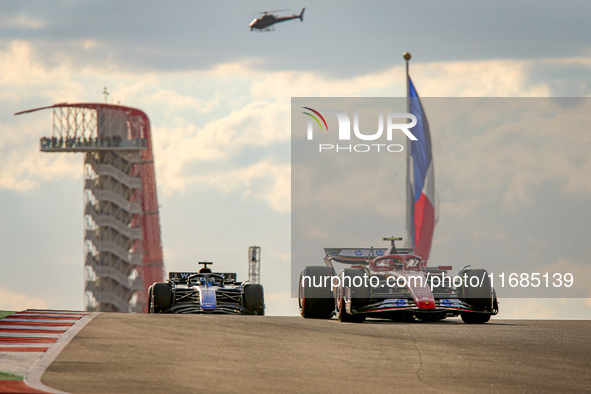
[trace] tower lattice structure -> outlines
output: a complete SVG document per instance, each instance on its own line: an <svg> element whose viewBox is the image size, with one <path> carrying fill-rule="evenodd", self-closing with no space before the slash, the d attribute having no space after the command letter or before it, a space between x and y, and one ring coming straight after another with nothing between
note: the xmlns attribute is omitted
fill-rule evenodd
<svg viewBox="0 0 591 394"><path fill-rule="evenodd" d="M70 104L64 103L20 112L16 115L44 109L53 109L53 136L40 138L41 152L80 152L85 154L84 167L84 262L85 290L84 297L87 311L147 312L147 294L149 285L164 280L164 267L150 125L147 115L139 109L118 105L95 103L84 103Z"/></svg>
<svg viewBox="0 0 591 394"><path fill-rule="evenodd" d="M260 284L260 259L261 247L257 246L251 246L248 253L249 267L249 282L252 284Z"/></svg>

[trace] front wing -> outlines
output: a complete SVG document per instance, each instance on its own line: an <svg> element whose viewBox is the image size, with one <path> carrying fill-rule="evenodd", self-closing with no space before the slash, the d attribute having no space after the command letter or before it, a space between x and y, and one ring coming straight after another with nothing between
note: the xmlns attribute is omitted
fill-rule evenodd
<svg viewBox="0 0 591 394"><path fill-rule="evenodd" d="M194 313L223 314L252 314L243 306L242 299L242 292L238 289L217 289L215 296L216 300L215 308L209 308L204 304L199 291L194 289L180 288L174 288L173 305L164 312L169 313L196 314Z"/></svg>
<svg viewBox="0 0 591 394"><path fill-rule="evenodd" d="M435 308L424 309L417 306L414 298L393 298L395 299L372 300L366 305L354 307L353 313L374 314L396 312L411 312L421 314L431 314L435 313L439 314L443 313L452 315L456 315L462 312L483 312L485 311L474 309L472 306L461 300L456 298L449 298L435 299ZM492 315L496 315L497 311L493 311Z"/></svg>

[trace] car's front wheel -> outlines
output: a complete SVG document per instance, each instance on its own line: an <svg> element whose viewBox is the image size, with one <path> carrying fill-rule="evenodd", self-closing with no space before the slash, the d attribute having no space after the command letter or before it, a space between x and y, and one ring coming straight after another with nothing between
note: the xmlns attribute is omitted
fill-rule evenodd
<svg viewBox="0 0 591 394"><path fill-rule="evenodd" d="M151 288L151 307L152 313L160 313L164 312L172 306L173 302L173 295L172 288L171 284L167 283L155 283Z"/></svg>
<svg viewBox="0 0 591 394"><path fill-rule="evenodd" d="M477 310L492 312L493 308L493 291L488 273L483 269L467 269L462 271L461 276L464 278L464 282L459 292L460 298Z"/></svg>
<svg viewBox="0 0 591 394"><path fill-rule="evenodd" d="M243 306L254 315L259 315L263 316L265 314L264 293L263 286L259 284L248 284L244 286L243 297Z"/></svg>
<svg viewBox="0 0 591 394"><path fill-rule="evenodd" d="M461 319L465 322L463 323L472 324L482 324L486 323L490 320L491 314L486 313L464 312L465 313L461 313Z"/></svg>
<svg viewBox="0 0 591 394"><path fill-rule="evenodd" d="M152 301L153 297L153 286L150 286L149 288L148 301L147 299L148 309L148 313L153 313Z"/></svg>

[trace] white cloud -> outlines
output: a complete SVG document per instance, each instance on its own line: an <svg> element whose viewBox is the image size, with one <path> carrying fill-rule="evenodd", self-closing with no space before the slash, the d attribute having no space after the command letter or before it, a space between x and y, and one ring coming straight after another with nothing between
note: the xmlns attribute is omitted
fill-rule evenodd
<svg viewBox="0 0 591 394"><path fill-rule="evenodd" d="M107 77L104 69L87 67L79 71L66 61L54 69L46 67L36 58L33 44L22 41L14 41L3 48L0 63L0 83L4 87L2 97L11 101L18 101L24 94L41 94L50 102L86 100L90 97L99 97L105 80L114 82L111 98L132 106L155 108L147 114L154 120L157 164L164 190L168 192L182 191L193 177L184 171L188 163L199 161L228 161L247 146L269 146L289 139L289 100L291 96L368 96L402 96L404 92L404 70L402 66L358 76L343 78L330 78L319 72L281 71L261 71L256 69L259 61L255 59L248 62L219 64L208 70L191 72L172 72L158 76L149 72L134 74L111 71ZM442 63L412 63L411 70L422 96L548 96L548 90L546 85L528 86L528 72L536 63L529 61L493 61ZM1 186L24 190L34 186L36 182L30 173L32 169L25 166L18 170L3 170ZM524 179L514 179L506 201L517 201L527 199L525 188L528 183L537 182L534 175L547 172L536 169L534 173L523 174ZM47 178L47 171L68 173L67 166L51 169L47 162L36 162L35 168L40 178ZM198 114L221 109L223 99L227 116L219 113L208 118L188 117L182 111L191 110ZM469 141L480 145L494 143L507 137L505 133ZM589 66L589 61L584 59L549 60L545 62ZM577 180L568 181L568 189L574 192L582 188L591 189L588 183ZM573 174L591 171L591 159L585 158ZM98 41L88 40L73 44L89 50L101 45ZM3 168L8 169L11 162L21 155L17 153L13 156L4 155ZM508 151L507 154L525 161L528 156ZM98 90L89 93L88 86L93 86ZM28 120L24 129L33 130ZM12 146L14 151L24 149ZM562 171L555 168L554 173Z"/></svg>
<svg viewBox="0 0 591 394"><path fill-rule="evenodd" d="M250 197L267 202L270 207L276 211L289 211L291 208L291 185L290 181L291 167L289 164L279 164L269 159L267 159L247 167L226 171L217 171L195 178L197 182L203 181L224 193L238 192L244 197Z"/></svg>
<svg viewBox="0 0 591 394"><path fill-rule="evenodd" d="M23 150L6 152L0 156L0 188L23 192L40 187L40 183L53 181L57 178L68 176L68 177L78 179L82 177L82 157L75 158L74 155L62 155L43 153L39 153L37 145L27 147L33 152L28 152ZM76 172L71 171L76 168Z"/></svg>
<svg viewBox="0 0 591 394"><path fill-rule="evenodd" d="M222 191L228 192L244 188L243 196L251 195L268 201L274 209L283 210L290 205L289 192L290 188L289 165L268 158L269 153L263 153L261 158L254 164L233 163L232 169L219 170L215 167L232 161L237 155L250 147L269 147L277 143L286 143L290 139L289 121L289 105L285 103L277 103L259 100L233 111L227 116L213 120L202 127L187 123L184 119L176 118L170 128L163 126L157 129L155 133L157 166L161 190L167 193L182 192L192 184L209 184ZM187 172L187 166L203 169L197 173ZM253 188L255 181L263 181L262 190Z"/></svg>
<svg viewBox="0 0 591 394"><path fill-rule="evenodd" d="M548 87L543 84L529 86L529 69L537 63L527 60L490 60L488 61L445 62L411 65L411 75L421 95L425 97L546 97L550 95Z"/></svg>
<svg viewBox="0 0 591 394"><path fill-rule="evenodd" d="M2 25L4 29L15 29L24 28L36 30L47 26L46 22L40 19L22 13L15 16L10 17L6 16L0 16L0 25Z"/></svg>
<svg viewBox="0 0 591 394"><path fill-rule="evenodd" d="M411 75L421 96L428 97L550 97L549 88L544 82L532 86L529 77L529 72L532 67L539 65L541 61L519 60L492 60L486 61L411 63ZM332 78L324 74L315 72L279 71L260 76L253 82L251 92L254 97L271 97L284 100L287 92L293 97L339 96L348 97L367 96L365 97L382 96L402 97L406 95L404 66L397 66L386 70L353 77ZM570 63L587 65L588 62L579 59L569 59Z"/></svg>
<svg viewBox="0 0 591 394"><path fill-rule="evenodd" d="M404 92L403 67L394 67L385 71L347 78L331 79L320 73L291 71L265 72L255 70L256 63L227 63L205 71L168 73L162 78L150 73L138 74L112 73L109 78L115 82L111 99L146 109L152 121L159 189L167 194L186 191L189 186L199 181L221 190L241 190L244 197L253 196L267 200L274 209L284 210L289 201L282 162L263 156L254 165L237 163L236 158L251 147L270 147L289 140L289 101L291 96L356 95L400 95ZM590 141L586 133L578 133L565 141L553 127L540 123L538 127L528 127L526 137L545 144L508 144L520 125L512 124L477 135L457 136L439 145L449 147L455 143L453 153L435 164L453 174L453 181L479 193L487 193L491 198L504 191L501 197L506 204L528 204L532 189L548 179L567 179L565 190L571 193L591 193L591 184L585 181L591 175L591 160L585 153ZM535 65L530 61L484 61L471 62L412 64L412 74L422 96L548 96L547 86L529 86L527 71ZM70 155L41 155L36 148L30 149L50 127L47 117L29 116L23 118L22 128L0 138L1 156L0 187L23 191L36 187L43 181L80 172L77 167L80 160ZM0 65L0 82L10 86L8 95L13 97L17 89L33 86L44 94L50 92L55 101L86 99L89 92L83 92L81 79L101 87L105 70L86 68L76 73L65 65L55 69L47 69L37 62L30 43L15 41L5 49ZM268 198L251 188L252 180L265 178ZM480 204L458 203L457 209L467 215L466 206L477 209ZM395 216L394 204L388 203L382 207L386 214ZM234 82L247 89L237 94L231 94ZM565 63L589 65L582 59L566 59ZM234 171L218 170L223 163L233 167ZM81 41L80 45L93 47L101 44ZM196 175L190 169L202 166L203 171ZM252 174L256 170L265 170L259 177ZM20 145L12 140L19 133ZM186 86L194 86L196 90L186 90ZM576 119L563 119L572 124ZM543 154L547 159L537 160ZM188 117L187 110L195 114ZM202 118L197 114L210 114ZM516 165L523 170L514 171Z"/></svg>
<svg viewBox="0 0 591 394"><path fill-rule="evenodd" d="M200 113L208 112L220 105L219 104L221 99L219 94L215 92L215 98L212 100L204 100L181 94L176 91L168 89L162 89L147 97L145 101L149 103L157 103L161 105L165 105L171 109L173 108L178 109L192 109Z"/></svg>
<svg viewBox="0 0 591 394"><path fill-rule="evenodd" d="M18 311L30 308L42 309L49 308L46 300L39 298L30 297L25 294L12 292L8 290L0 288L0 310Z"/></svg>
<svg viewBox="0 0 591 394"><path fill-rule="evenodd" d="M73 81L71 72L66 65L60 65L54 68L48 68L36 57L34 49L30 43L16 40L0 49L0 84L3 88L3 98L12 102L17 102L21 101L34 93L40 94L53 101L64 101L60 96L72 101L83 90L84 86Z"/></svg>
<svg viewBox="0 0 591 394"><path fill-rule="evenodd" d="M444 202L443 206L454 215L469 215L483 205L499 199L507 208L531 204L539 187L549 182L561 184L564 192L573 195L591 195L591 186L587 180L591 177L591 160L586 153L591 147L591 137L584 131L591 120L587 109L588 103L580 103L579 107L559 107L560 101L548 99L516 99L462 100L456 101L458 112L454 111L453 100L449 103L452 110L442 111L443 105L435 111L429 111L430 123L438 125L437 133L432 131L435 149L436 176L445 184L446 195L441 196ZM460 120L464 113L469 114L468 120Z"/></svg>
<svg viewBox="0 0 591 394"><path fill-rule="evenodd" d="M64 176L79 178L82 176L82 158L75 155L40 153L39 149L39 138L44 135L49 135L50 124L47 119L32 119L16 126L9 126L0 124L0 129L4 130L0 135L0 189L6 189L24 192L39 187L41 182L48 182Z"/></svg>
<svg viewBox="0 0 591 394"><path fill-rule="evenodd" d="M291 97L318 97L328 96L335 97L342 96L347 97L356 96L373 92L378 95L384 95L389 87L397 83L402 86L404 74L401 67L395 67L386 71L358 76L342 78L331 78L324 74L315 72L287 71L279 71L262 74L252 83L251 93L255 98L270 97L279 100L285 100ZM396 91L391 91L391 95L397 96ZM401 94L405 90L398 90Z"/></svg>

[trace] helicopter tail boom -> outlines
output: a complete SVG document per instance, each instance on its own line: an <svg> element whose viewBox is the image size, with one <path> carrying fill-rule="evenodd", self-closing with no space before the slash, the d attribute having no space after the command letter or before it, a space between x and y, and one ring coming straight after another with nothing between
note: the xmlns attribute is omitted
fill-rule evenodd
<svg viewBox="0 0 591 394"><path fill-rule="evenodd" d="M298 17L302 22L303 20L303 15L305 10L305 6L303 9L302 7L302 10L299 16Z"/></svg>

